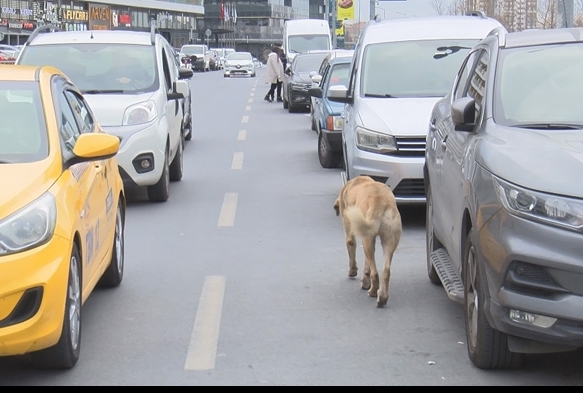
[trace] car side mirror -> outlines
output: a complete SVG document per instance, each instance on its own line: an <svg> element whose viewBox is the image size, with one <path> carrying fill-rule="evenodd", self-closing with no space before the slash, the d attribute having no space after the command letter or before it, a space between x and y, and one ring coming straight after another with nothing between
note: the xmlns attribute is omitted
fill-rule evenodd
<svg viewBox="0 0 583 393"><path fill-rule="evenodd" d="M188 96L189 94L189 87L188 82L182 80L178 80L173 82L173 91L167 95L167 99L169 100L173 100L182 99Z"/></svg>
<svg viewBox="0 0 583 393"><path fill-rule="evenodd" d="M352 104L352 98L348 96L348 88L343 85L334 85L329 87L326 93L326 96L330 101L348 104Z"/></svg>
<svg viewBox="0 0 583 393"><path fill-rule="evenodd" d="M180 68L179 71L179 79L190 79L193 77L194 73L191 68Z"/></svg>
<svg viewBox="0 0 583 393"><path fill-rule="evenodd" d="M312 97L318 98L322 98L323 97L323 93L321 88L319 87L313 87L308 89L308 95Z"/></svg>
<svg viewBox="0 0 583 393"><path fill-rule="evenodd" d="M463 131L470 132L474 130L475 126L476 117L475 100L470 97L462 97L452 103L451 111L452 113L452 120L454 124L456 131Z"/></svg>

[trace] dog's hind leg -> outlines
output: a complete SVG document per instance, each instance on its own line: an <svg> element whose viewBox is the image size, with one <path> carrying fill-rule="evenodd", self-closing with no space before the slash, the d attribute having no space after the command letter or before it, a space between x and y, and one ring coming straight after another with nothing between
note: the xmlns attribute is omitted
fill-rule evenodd
<svg viewBox="0 0 583 393"><path fill-rule="evenodd" d="M349 259L349 264L348 277L356 277L358 272L356 257L356 237L347 230L346 233L346 243Z"/></svg>
<svg viewBox="0 0 583 393"><path fill-rule="evenodd" d="M400 232L389 234L385 232L380 232L380 238L383 250L383 256L384 262L381 277L380 287L377 298L377 307L380 308L384 307L387 303L389 296L389 288L390 272L393 255L399 241L400 236Z"/></svg>
<svg viewBox="0 0 583 393"><path fill-rule="evenodd" d="M368 295L372 297L376 297L379 286L379 278L375 262L375 237L371 237L373 238L363 239L362 241L365 258L365 262L364 271L361 280L361 286L363 290L368 290Z"/></svg>

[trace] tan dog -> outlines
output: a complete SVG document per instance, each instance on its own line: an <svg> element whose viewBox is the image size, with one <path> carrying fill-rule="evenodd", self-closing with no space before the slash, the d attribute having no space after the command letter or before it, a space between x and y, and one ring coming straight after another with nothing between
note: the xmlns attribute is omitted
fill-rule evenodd
<svg viewBox="0 0 583 393"><path fill-rule="evenodd" d="M393 254L398 245L402 231L401 217L392 191L386 184L378 182L367 176L360 176L345 182L334 204L334 208L337 215L341 216L349 258L349 267L348 276L353 277L357 276L356 247L356 239L358 238L362 241L365 258L365 264L361 282L362 289L367 290L370 297L377 297L377 307L382 308L387 304L388 296L390 269ZM375 257L375 245L378 236L383 250L384 263L379 286L379 274L376 268Z"/></svg>

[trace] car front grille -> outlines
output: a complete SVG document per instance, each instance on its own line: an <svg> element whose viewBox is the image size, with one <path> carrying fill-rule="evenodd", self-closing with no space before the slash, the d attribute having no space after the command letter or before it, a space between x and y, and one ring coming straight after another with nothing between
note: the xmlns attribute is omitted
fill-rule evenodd
<svg viewBox="0 0 583 393"><path fill-rule="evenodd" d="M396 139L398 150L398 152L391 155L396 155L408 157L424 157L425 153L426 145L426 141L425 137L421 138L409 138L397 137Z"/></svg>
<svg viewBox="0 0 583 393"><path fill-rule="evenodd" d="M425 185L423 179L403 179L392 192L397 196L420 197L425 197Z"/></svg>

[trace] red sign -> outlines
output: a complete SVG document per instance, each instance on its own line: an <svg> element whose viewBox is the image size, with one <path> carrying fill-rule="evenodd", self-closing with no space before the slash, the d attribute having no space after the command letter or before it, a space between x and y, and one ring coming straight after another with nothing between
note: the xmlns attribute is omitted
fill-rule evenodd
<svg viewBox="0 0 583 393"><path fill-rule="evenodd" d="M128 24L130 24L130 15L128 14L120 14L119 16L118 14L118 19L119 23Z"/></svg>

